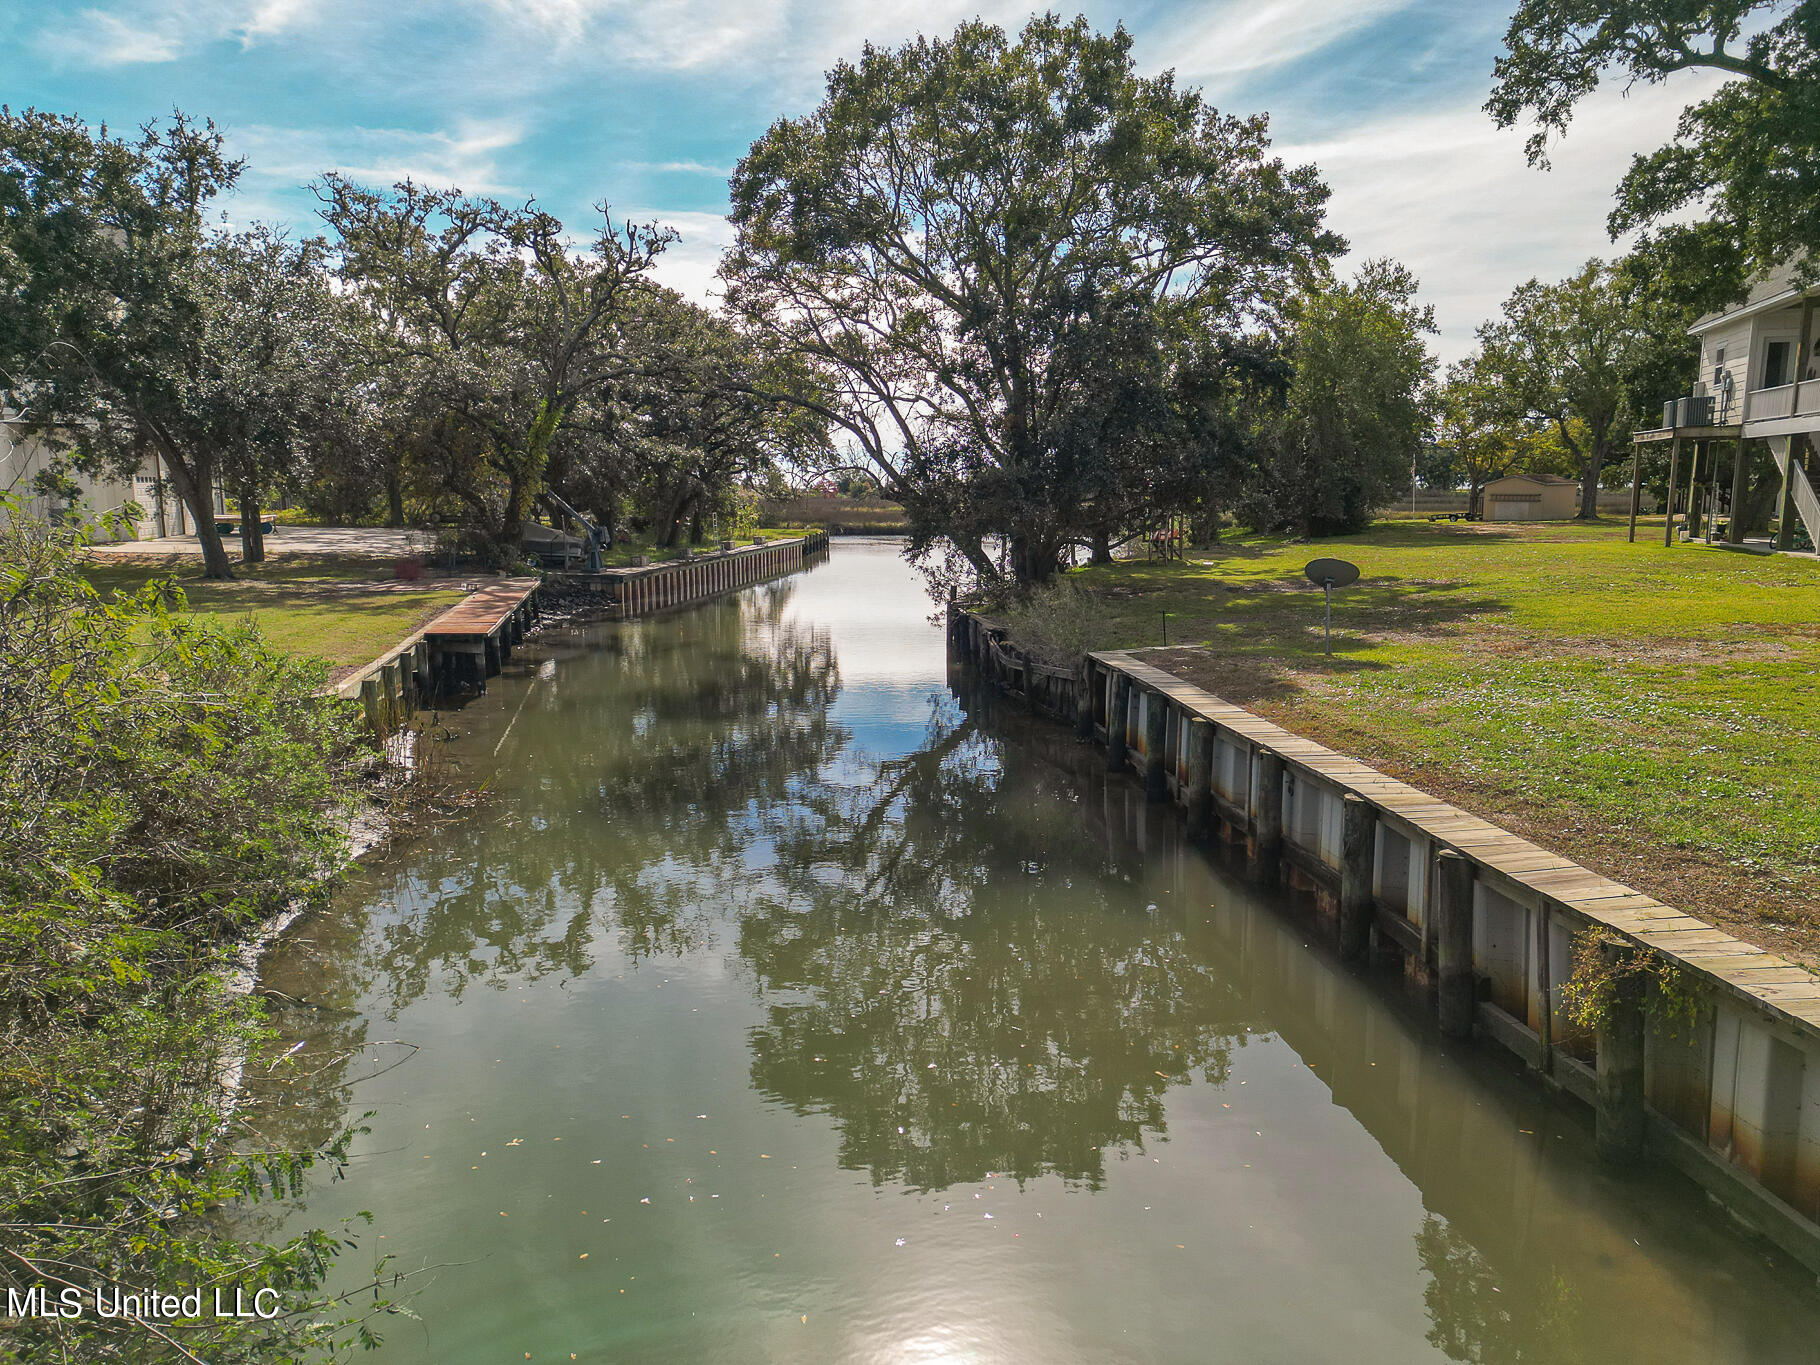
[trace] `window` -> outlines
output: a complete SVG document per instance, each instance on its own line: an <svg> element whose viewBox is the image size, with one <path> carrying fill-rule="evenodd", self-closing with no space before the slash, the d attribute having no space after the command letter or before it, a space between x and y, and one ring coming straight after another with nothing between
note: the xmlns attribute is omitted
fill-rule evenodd
<svg viewBox="0 0 1820 1365"><path fill-rule="evenodd" d="M1787 341L1773 341L1766 344L1761 388L1776 388L1792 382L1791 363L1792 342Z"/></svg>

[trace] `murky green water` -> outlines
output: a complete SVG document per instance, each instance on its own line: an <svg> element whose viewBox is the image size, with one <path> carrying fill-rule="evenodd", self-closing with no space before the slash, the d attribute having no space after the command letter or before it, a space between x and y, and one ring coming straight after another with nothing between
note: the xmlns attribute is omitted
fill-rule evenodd
<svg viewBox="0 0 1820 1365"><path fill-rule="evenodd" d="M420 1322L390 1320L384 1362L639 1361L1803 1361L1816 1359L1820 1320L1811 1283L1737 1236L1681 1181L1611 1178L1596 1165L1584 1115L1548 1100L1489 1051L1443 1047L1391 984L1336 968L1287 907L1268 906L1179 840L1179 821L1058 728L951 691L927 599L890 544L842 544L812 573L653 622L589 627L531 647L486 698L455 717L457 755L492 793L474 816L370 869L268 963L268 982L314 1003L282 1018L306 1043L261 1118L279 1137L310 1138L371 1110L345 1179L313 1188L294 1227L371 1209L375 1222L341 1266L350 1285L388 1254Z"/></svg>

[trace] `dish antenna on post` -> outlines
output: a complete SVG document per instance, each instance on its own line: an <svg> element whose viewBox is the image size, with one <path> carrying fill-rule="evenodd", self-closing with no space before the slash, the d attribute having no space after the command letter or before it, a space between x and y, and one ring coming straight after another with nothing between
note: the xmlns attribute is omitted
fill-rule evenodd
<svg viewBox="0 0 1820 1365"><path fill-rule="evenodd" d="M1309 581L1324 588L1325 602L1325 654L1331 659L1331 612L1332 592L1334 588L1349 586L1358 580L1360 572L1356 565L1344 560L1329 558L1319 558L1307 563L1304 571Z"/></svg>

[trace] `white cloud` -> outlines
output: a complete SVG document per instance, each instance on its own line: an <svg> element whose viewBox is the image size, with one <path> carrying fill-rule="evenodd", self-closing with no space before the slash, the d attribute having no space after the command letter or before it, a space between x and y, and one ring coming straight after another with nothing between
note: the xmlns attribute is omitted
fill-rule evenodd
<svg viewBox="0 0 1820 1365"><path fill-rule="evenodd" d="M175 62L196 45L224 38L238 38L244 48L296 28L315 16L319 0L208 0L182 5L133 0L113 8L90 7L46 29L39 41L54 57L83 66L110 67L141 63Z"/></svg>
<svg viewBox="0 0 1820 1365"><path fill-rule="evenodd" d="M687 159L656 162L646 161L627 161L620 163L626 169L651 172L700 174L726 178L732 174L732 167L705 164L696 160Z"/></svg>
<svg viewBox="0 0 1820 1365"><path fill-rule="evenodd" d="M250 46L258 39L275 36L298 27L315 15L317 8L316 0L255 0L245 18L237 27L244 46Z"/></svg>
<svg viewBox="0 0 1820 1365"><path fill-rule="evenodd" d="M1422 281L1424 298L1435 305L1442 332L1435 347L1446 362L1471 350L1475 327L1492 316L1512 289L1530 278L1559 279L1592 256L1614 256L1624 244L1610 242L1604 227L1614 188L1634 154L1669 139L1681 107L1714 87L1718 81L1689 76L1660 87L1599 93L1584 104L1565 139L1552 151L1553 170L1532 170L1525 160L1521 130L1499 131L1476 105L1383 119L1355 127L1342 137L1276 147L1290 164L1314 162L1333 191L1328 222L1352 243L1351 263L1386 254L1406 263Z"/></svg>
<svg viewBox="0 0 1820 1365"><path fill-rule="evenodd" d="M109 67L141 63L163 63L175 60L182 49L182 33L168 16L148 15L136 19L88 8L46 38L45 45L52 53L82 65Z"/></svg>
<svg viewBox="0 0 1820 1365"><path fill-rule="evenodd" d="M388 185L407 178L433 187L456 187L474 194L517 195L528 193L501 169L496 154L520 143L525 127L516 119L468 120L458 120L452 128L427 131L352 126L300 129L262 125L230 130L229 149L248 158L252 175L259 180L302 185L333 169L355 180L377 185Z"/></svg>
<svg viewBox="0 0 1820 1365"><path fill-rule="evenodd" d="M1198 82L1280 66L1317 51L1408 6L1413 0L1350 0L1342 6L1327 0L1227 0L1219 4L1194 8L1193 22L1180 15L1144 33L1141 49L1154 52L1157 63L1173 67L1184 80Z"/></svg>

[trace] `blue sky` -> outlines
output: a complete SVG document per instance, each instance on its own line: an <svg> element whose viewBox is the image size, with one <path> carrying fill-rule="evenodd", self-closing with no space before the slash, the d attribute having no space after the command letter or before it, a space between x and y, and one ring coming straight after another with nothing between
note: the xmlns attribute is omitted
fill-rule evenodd
<svg viewBox="0 0 1820 1365"><path fill-rule="evenodd" d="M668 220L684 234L663 268L668 282L703 298L724 241L725 174L772 120L813 108L831 62L978 16L1015 28L1030 6L920 0L312 0L109 0L29 4L0 0L0 67L4 100L127 125L179 108L216 119L250 167L230 214L316 231L308 181L327 167L383 183L402 177L539 202L579 229L593 201L609 200L615 214ZM1127 25L1144 70L1171 68L1228 112L1269 111L1281 155L1317 164L1335 191L1330 220L1362 256L1391 254L1414 268L1443 325L1435 349L1452 360L1509 290L1531 276L1558 277L1591 255L1611 251L1602 229L1612 186L1632 153L1663 141L1681 104L1702 92L1706 78L1688 75L1662 87L1596 97L1544 173L1526 168L1519 133L1498 133L1481 111L1510 0L1134 0L1080 6L1098 26Z"/></svg>

